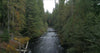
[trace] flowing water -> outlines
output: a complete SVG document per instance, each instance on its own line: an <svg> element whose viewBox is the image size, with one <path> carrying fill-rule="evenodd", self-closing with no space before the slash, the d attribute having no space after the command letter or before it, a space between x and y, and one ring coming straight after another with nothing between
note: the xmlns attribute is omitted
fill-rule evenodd
<svg viewBox="0 0 100 53"><path fill-rule="evenodd" d="M35 41L37 42L32 44L35 46L31 46L31 51L28 53L62 53L62 48L59 43L59 38L58 38L56 33L53 28L48 28L48 31L44 34L46 35L42 35L44 36L40 37L38 41Z"/></svg>

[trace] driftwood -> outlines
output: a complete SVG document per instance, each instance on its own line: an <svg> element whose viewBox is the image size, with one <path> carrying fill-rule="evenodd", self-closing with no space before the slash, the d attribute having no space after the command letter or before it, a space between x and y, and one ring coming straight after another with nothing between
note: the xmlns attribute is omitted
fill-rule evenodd
<svg viewBox="0 0 100 53"><path fill-rule="evenodd" d="M23 49L18 48L20 49L15 49L20 52L26 53L28 50L29 40L26 44L25 48Z"/></svg>

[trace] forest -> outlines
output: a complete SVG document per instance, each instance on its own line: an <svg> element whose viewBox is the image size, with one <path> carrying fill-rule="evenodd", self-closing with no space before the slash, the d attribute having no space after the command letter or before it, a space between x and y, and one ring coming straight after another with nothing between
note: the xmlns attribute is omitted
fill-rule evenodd
<svg viewBox="0 0 100 53"><path fill-rule="evenodd" d="M19 53L14 49L18 47L18 43L14 41L17 40L19 43L20 41L22 45L28 41L28 40L34 38L32 39L40 37L46 30L47 26L47 24L45 20L43 19L45 19L44 15L45 15L43 7L43 2L42 0L36 1L38 0L29 0L31 1L25 0L0 0L0 53L8 53L6 52L13 53Z"/></svg>
<svg viewBox="0 0 100 53"><path fill-rule="evenodd" d="M60 44L63 49L64 49L62 53L99 53L100 51L100 0L69 0L69 1L65 3L65 0L59 0L59 3L56 3L52 13L46 12L44 10L43 5L44 7L43 0L0 0L0 53L21 53L21 50L19 49L26 49L28 48L24 46L27 46L28 42L35 42L35 40L42 36L45 33L47 33L47 29L50 27L54 28L56 31L58 35ZM25 53L26 51L22 52ZM44 53L46 52L41 52ZM34 51L33 53L35 53ZM59 51L58 53L60 53Z"/></svg>
<svg viewBox="0 0 100 53"><path fill-rule="evenodd" d="M56 7L51 15L50 14L48 15L52 17L48 18L51 19L50 25L54 27L58 32L60 34L59 36L61 40L61 45L65 48L65 52L70 53L99 53L100 51L100 41L99 43L100 39L100 5L97 4L100 2L99 0L71 0L67 3L64 3L65 0L60 0L60 3L55 5L57 6Z"/></svg>

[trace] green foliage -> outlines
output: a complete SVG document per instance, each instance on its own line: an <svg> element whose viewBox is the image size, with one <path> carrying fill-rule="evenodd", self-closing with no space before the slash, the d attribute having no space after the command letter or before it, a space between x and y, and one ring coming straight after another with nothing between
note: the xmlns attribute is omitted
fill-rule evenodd
<svg viewBox="0 0 100 53"><path fill-rule="evenodd" d="M26 10L25 8L26 12L26 21L25 30L23 30L25 34L24 36L30 36L31 38L35 38L40 36L41 35L45 32L47 28L46 21L44 21L44 15L43 2L42 0L36 1L38 0L32 0L28 1L28 0L26 2Z"/></svg>
<svg viewBox="0 0 100 53"><path fill-rule="evenodd" d="M99 48L100 44L99 46L100 42L99 44L100 38L99 40L100 36L100 31L99 33L100 29L100 10L97 9L100 9L100 6L97 5L98 1L90 0L69 0L69 3L68 1L65 5L64 0L60 0L59 3L60 4L56 4L56 8L55 8L53 13L52 14L53 18L50 19L51 21L52 26L56 28L56 29L59 33L60 34L59 37L60 37L62 46L64 46L64 47L66 51L66 52L71 53L99 53L100 51L99 52L100 46Z"/></svg>
<svg viewBox="0 0 100 53"><path fill-rule="evenodd" d="M2 33L1 35L0 33L0 42L8 42L9 40L10 35L9 37L8 32L7 29L6 31L5 29Z"/></svg>
<svg viewBox="0 0 100 53"><path fill-rule="evenodd" d="M0 29L3 28L2 30L7 29L9 26L9 28L11 35L8 36L12 36L11 39L12 39L17 36L29 36L27 37L33 38L38 37L46 31L47 27L46 19L45 21L44 18L45 20L44 15L43 1L42 0L36 1L38 0L29 0L31 1L27 0L0 0L1 4L0 2ZM6 31L5 34L2 36L6 36L8 33L6 35ZM6 39L8 39L7 37Z"/></svg>
<svg viewBox="0 0 100 53"><path fill-rule="evenodd" d="M4 51L2 49L2 52L0 48L0 52L1 53L7 53L5 52L4 52L5 50L9 53L10 52L15 53L13 52L17 53L16 50L16 48L12 46L14 46L18 43L14 43L17 42L13 39L16 37L18 37L22 39L17 39L22 41L21 42L21 43L26 44L25 40L26 41L30 41L28 40L32 38L32 39L40 37L46 30L48 26L46 21L45 16L43 5L43 0L0 0L0 43L2 43L2 45L0 44L2 46L1 49L3 46L2 47L4 41L4 43L7 43L8 46L7 47L4 45L5 46L4 50ZM22 38L24 36L26 37L30 37L28 38ZM13 45L8 45L11 44ZM11 42L12 41L14 42Z"/></svg>

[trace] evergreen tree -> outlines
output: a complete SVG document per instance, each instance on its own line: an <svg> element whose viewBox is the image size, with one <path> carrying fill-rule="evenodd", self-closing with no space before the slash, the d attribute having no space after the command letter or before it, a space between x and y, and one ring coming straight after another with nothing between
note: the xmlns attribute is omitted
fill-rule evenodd
<svg viewBox="0 0 100 53"><path fill-rule="evenodd" d="M29 35L31 37L39 37L45 30L45 22L43 22L44 15L43 2L42 0L31 0L29 1L27 0L26 7L26 20L27 24L26 25L26 35ZM33 30L32 31L32 29L33 29Z"/></svg>
<svg viewBox="0 0 100 53"><path fill-rule="evenodd" d="M99 22L100 18L99 20L100 12L99 14L100 10L97 9L100 9L99 5L96 4L100 1L88 0L89 1L85 0L70 0L65 4L64 5L64 1L60 0L58 6L58 8L56 4L56 9L55 7L53 14L52 12L53 18L51 18L53 24L57 31L60 33L59 38L60 36L62 46L66 49L66 52L73 53L84 53L82 52L89 53L99 53L99 51L100 53L99 48L100 50L98 41L99 39L97 38L100 38L99 35L99 29L98 31L100 23ZM52 20L54 19L56 19L56 20Z"/></svg>

